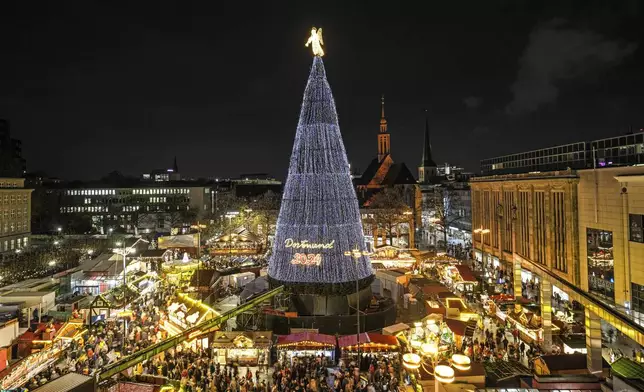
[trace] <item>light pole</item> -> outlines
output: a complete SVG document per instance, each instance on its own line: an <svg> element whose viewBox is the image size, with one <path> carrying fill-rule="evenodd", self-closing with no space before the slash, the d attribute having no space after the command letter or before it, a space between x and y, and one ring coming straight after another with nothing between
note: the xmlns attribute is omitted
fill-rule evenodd
<svg viewBox="0 0 644 392"><path fill-rule="evenodd" d="M344 255L354 258L356 286L356 307L357 329L357 346L358 364L358 368L360 368L361 361L360 342L360 301L359 286L358 261L361 257L366 256L370 253L361 251L357 245L356 245L354 249L349 251L344 252Z"/></svg>
<svg viewBox="0 0 644 392"><path fill-rule="evenodd" d="M114 244L118 247L123 247L119 250L114 252L122 254L123 268L123 308L125 311L126 303L126 292L127 288L126 269L126 258L129 248L125 248L125 242L117 242ZM125 317L123 319L123 327L122 350L122 355L124 355L125 346L127 333L127 321Z"/></svg>

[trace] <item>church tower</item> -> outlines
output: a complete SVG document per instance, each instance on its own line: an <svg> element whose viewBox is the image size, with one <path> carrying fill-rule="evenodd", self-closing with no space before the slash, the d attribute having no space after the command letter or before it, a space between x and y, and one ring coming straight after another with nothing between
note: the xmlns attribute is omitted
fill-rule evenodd
<svg viewBox="0 0 644 392"><path fill-rule="evenodd" d="M390 154L390 135L387 130L387 121L385 117L384 104L384 95L382 95L381 104L381 110L380 131L378 135L378 161L382 162L386 156Z"/></svg>
<svg viewBox="0 0 644 392"><path fill-rule="evenodd" d="M421 164L418 169L419 181L421 183L428 183L432 178L437 176L437 166L432 157L431 142L430 138L428 117L427 110L425 110L425 124L424 143L422 160Z"/></svg>

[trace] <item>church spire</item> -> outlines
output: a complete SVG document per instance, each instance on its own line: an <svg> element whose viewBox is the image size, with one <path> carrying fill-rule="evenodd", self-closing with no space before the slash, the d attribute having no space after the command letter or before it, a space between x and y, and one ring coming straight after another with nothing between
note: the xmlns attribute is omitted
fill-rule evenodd
<svg viewBox="0 0 644 392"><path fill-rule="evenodd" d="M384 93L381 98L381 113L380 128L380 132L382 133L386 133L387 131L387 121L385 117L385 108Z"/></svg>
<svg viewBox="0 0 644 392"><path fill-rule="evenodd" d="M378 135L378 161L381 162L386 156L390 154L390 136L387 129L387 121L385 117L384 98L384 93L381 98L381 109L380 132Z"/></svg>
<svg viewBox="0 0 644 392"><path fill-rule="evenodd" d="M423 153L421 165L419 167L419 182L424 183L428 182L430 178L437 176L437 166L432 157L431 142L429 128L428 110L425 110L425 127L424 136Z"/></svg>

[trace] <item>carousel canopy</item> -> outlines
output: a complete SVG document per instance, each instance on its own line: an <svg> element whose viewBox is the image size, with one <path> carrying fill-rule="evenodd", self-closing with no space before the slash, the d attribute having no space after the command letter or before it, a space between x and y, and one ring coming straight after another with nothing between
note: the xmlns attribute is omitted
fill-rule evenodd
<svg viewBox="0 0 644 392"><path fill-rule="evenodd" d="M277 348L283 348L289 346L319 346L317 347L327 346L332 347L336 345L336 341L335 336L311 332L302 332L278 337L277 344Z"/></svg>

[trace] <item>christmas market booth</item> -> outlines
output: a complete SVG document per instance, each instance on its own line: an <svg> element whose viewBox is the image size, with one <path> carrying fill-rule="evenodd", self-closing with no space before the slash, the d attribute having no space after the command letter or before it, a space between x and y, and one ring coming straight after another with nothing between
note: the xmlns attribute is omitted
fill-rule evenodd
<svg viewBox="0 0 644 392"><path fill-rule="evenodd" d="M200 301L191 298L188 294L182 293L177 293L170 303L167 308L167 319L163 320L161 327L167 331L170 336L178 335L187 329L209 320L219 315L219 313L207 305ZM197 342L197 346L207 347L208 343L208 339L205 335Z"/></svg>
<svg viewBox="0 0 644 392"><path fill-rule="evenodd" d="M291 362L294 357L309 356L324 356L332 360L335 356L336 339L334 336L312 332L302 332L278 337L276 346L278 353L280 359L284 358Z"/></svg>
<svg viewBox="0 0 644 392"><path fill-rule="evenodd" d="M357 334L342 336L338 338L338 345L344 358L356 354L358 351L362 353L377 353L387 357L398 356L400 349L400 344L396 336L373 333L361 333L359 343Z"/></svg>
<svg viewBox="0 0 644 392"><path fill-rule="evenodd" d="M239 227L229 232L213 239L208 242L210 255L252 255L260 253L262 249L262 240L254 233L243 227Z"/></svg>
<svg viewBox="0 0 644 392"><path fill-rule="evenodd" d="M222 364L233 364L249 366L270 366L270 351L272 344L273 336L271 331L240 332L238 331L217 331L210 346L213 350L213 354L217 359L217 363Z"/></svg>
<svg viewBox="0 0 644 392"><path fill-rule="evenodd" d="M445 276L444 277L450 286L462 293L470 293L474 292L475 288L478 284L478 282L476 278L468 266L464 265L453 265L446 268Z"/></svg>
<svg viewBox="0 0 644 392"><path fill-rule="evenodd" d="M163 263L162 268L168 283L180 286L181 287L189 285L191 279L193 275L201 265L201 261L187 258L180 260L172 260L172 261Z"/></svg>
<svg viewBox="0 0 644 392"><path fill-rule="evenodd" d="M370 256L371 264L382 265L385 269L396 268L412 268L417 261L417 259L411 255L406 249L402 249L391 245L385 245L376 248L374 252Z"/></svg>
<svg viewBox="0 0 644 392"><path fill-rule="evenodd" d="M501 308L497 308L496 316L504 322L508 328L514 328L518 329L521 339L529 343L539 343L543 341L543 337L542 318L533 311L531 311L520 305L515 306L509 306L505 313ZM551 327L552 334L559 334L560 328L553 323Z"/></svg>

